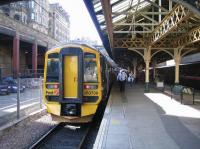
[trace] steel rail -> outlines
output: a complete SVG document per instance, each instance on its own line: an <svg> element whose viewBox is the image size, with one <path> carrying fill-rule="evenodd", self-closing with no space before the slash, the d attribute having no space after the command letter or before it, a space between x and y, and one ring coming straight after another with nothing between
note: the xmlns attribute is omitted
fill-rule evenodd
<svg viewBox="0 0 200 149"><path fill-rule="evenodd" d="M57 128L61 127L61 124L63 123L60 123L56 125L52 128L46 133L38 140L32 145L30 145L32 146L28 148L30 149L34 149L35 148L44 140L51 134L56 130L57 130Z"/></svg>
<svg viewBox="0 0 200 149"><path fill-rule="evenodd" d="M72 128L69 127L71 127L64 123L61 123L57 125L50 130L44 135L28 149L34 149L43 148L43 145L47 145L48 147L48 143L50 145L61 145L58 143L60 142L51 144L59 135L62 136L63 136L63 132L66 131L66 135L64 139L63 137L63 142L71 142L68 144L64 143L63 147L69 147L74 146L74 148L81 149L82 145L83 145L89 131L89 126L90 125L86 126L85 125L81 128L76 129L78 130L75 134ZM74 138L74 141L73 141L71 136L75 137ZM51 139L47 140L48 136ZM71 126L73 127L75 126ZM62 146L62 143L61 144Z"/></svg>
<svg viewBox="0 0 200 149"><path fill-rule="evenodd" d="M82 140L81 140L79 145L77 149L81 149L87 136L90 129L90 127L87 127L86 129L86 133L85 131L83 138L82 136Z"/></svg>

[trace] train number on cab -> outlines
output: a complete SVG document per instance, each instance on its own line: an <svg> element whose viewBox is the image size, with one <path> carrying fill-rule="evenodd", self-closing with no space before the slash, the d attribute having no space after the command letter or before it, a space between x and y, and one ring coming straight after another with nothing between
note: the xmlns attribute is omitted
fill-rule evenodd
<svg viewBox="0 0 200 149"><path fill-rule="evenodd" d="M88 90L83 92L86 94L84 95L97 96L98 96L98 91Z"/></svg>

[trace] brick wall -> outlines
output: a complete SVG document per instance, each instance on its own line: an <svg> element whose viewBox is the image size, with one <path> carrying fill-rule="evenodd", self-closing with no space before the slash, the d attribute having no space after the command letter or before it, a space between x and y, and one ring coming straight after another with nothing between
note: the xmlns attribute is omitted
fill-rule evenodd
<svg viewBox="0 0 200 149"><path fill-rule="evenodd" d="M32 28L30 28L30 27L19 22L17 22L14 20L2 14L0 14L0 25L8 27L8 28L17 30L20 34L27 36L31 38L36 39L41 43L45 43L45 45L40 45L42 46L46 46L48 45L50 47L54 46L59 44L60 43L56 40L47 35L40 32Z"/></svg>
<svg viewBox="0 0 200 149"><path fill-rule="evenodd" d="M12 52L11 48L1 45L0 46L0 67L2 71L2 76L8 75L12 73Z"/></svg>

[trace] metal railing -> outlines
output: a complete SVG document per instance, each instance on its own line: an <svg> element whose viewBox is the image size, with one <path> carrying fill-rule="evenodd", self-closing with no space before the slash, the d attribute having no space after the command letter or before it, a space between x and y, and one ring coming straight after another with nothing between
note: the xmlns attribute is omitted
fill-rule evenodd
<svg viewBox="0 0 200 149"><path fill-rule="evenodd" d="M37 70L31 69L21 69L19 73L20 74L20 78L31 78L38 77L36 78L43 77L44 71L44 69L35 69ZM0 68L0 79L6 78L7 77L11 77L15 78L17 77L16 73L12 72L12 70L8 68Z"/></svg>
<svg viewBox="0 0 200 149"><path fill-rule="evenodd" d="M43 99L43 94L42 85L43 79L42 77L38 78L21 78L19 74L17 79L9 78L6 80L4 80L4 84L0 84L0 126L1 126L7 123L21 118L28 115L29 114L43 108L43 102L42 97Z"/></svg>

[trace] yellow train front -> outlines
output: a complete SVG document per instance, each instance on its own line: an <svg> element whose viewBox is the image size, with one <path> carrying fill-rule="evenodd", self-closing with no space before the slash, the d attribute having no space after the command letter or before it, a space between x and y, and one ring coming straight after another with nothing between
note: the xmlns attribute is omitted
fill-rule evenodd
<svg viewBox="0 0 200 149"><path fill-rule="evenodd" d="M45 104L47 108L47 112L52 115L53 120L61 122L79 123L83 123L91 121L96 111L101 100L103 95L108 93L108 88L109 80L106 76L105 68L102 68L101 57L102 57L98 51L92 48L85 45L77 44L71 44L52 49L48 51L45 56L44 81L44 98Z"/></svg>

